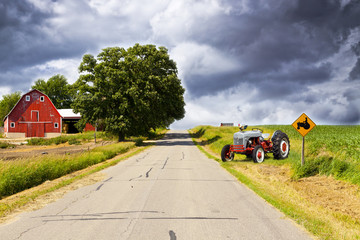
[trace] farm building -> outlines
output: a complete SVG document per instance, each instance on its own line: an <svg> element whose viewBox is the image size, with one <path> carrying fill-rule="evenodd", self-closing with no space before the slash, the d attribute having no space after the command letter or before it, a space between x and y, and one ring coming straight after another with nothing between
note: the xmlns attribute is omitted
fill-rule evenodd
<svg viewBox="0 0 360 240"><path fill-rule="evenodd" d="M73 109L58 109L58 111L62 117L62 132L65 133L77 133L79 132L75 125L81 118L81 117L80 113L75 113L74 114ZM94 128L91 124L87 123L84 129L84 131L95 131L95 126Z"/></svg>
<svg viewBox="0 0 360 240"><path fill-rule="evenodd" d="M11 111L4 119L4 133L6 137L11 138L38 137L55 137L61 135L62 123L62 118L58 111L48 97L48 96L35 89L23 95Z"/></svg>
<svg viewBox="0 0 360 240"><path fill-rule="evenodd" d="M10 112L4 119L4 133L7 138L43 137L51 138L52 137L60 136L62 132L67 133L76 133L79 131L75 128L74 124L81 119L81 114L75 114L72 109L62 109L58 110L53 104L48 96L38 90L34 89L23 95L18 102ZM92 131L96 129L93 126L87 123L84 131Z"/></svg>

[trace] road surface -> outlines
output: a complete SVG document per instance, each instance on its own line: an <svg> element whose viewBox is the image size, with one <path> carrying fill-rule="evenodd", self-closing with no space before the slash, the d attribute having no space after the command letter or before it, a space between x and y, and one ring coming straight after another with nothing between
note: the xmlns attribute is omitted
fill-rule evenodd
<svg viewBox="0 0 360 240"><path fill-rule="evenodd" d="M21 239L32 240L47 239L71 239L75 240L88 239L152 239L156 240L195 239L252 239L287 239L312 239L309 235L299 228L282 214L240 183L216 163L202 154L192 142L190 136L184 131L171 131L157 145L112 167L105 170L106 177L104 181L70 192L61 199L37 211L22 214L17 221L0 226L0 240Z"/></svg>

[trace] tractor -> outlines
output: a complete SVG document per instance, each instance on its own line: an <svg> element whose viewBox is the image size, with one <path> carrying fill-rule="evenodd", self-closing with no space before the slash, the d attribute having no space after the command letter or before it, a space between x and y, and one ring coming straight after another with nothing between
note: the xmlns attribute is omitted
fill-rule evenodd
<svg viewBox="0 0 360 240"><path fill-rule="evenodd" d="M267 153L273 153L274 159L283 159L287 158L290 151L290 142L287 134L279 130L275 131L270 139L268 133L263 133L263 130L258 128L253 128L252 131L243 131L248 128L246 124L245 126L240 126L240 131L235 133L233 137L233 145L225 145L222 149L221 154L221 158L223 162L232 161L234 158L234 154L245 154L248 158L252 158L255 163L260 163L264 161L265 155Z"/></svg>

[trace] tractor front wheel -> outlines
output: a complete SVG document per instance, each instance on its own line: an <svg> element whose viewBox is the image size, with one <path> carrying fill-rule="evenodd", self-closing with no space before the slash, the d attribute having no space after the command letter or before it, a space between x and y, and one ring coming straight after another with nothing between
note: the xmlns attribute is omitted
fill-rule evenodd
<svg viewBox="0 0 360 240"><path fill-rule="evenodd" d="M234 158L234 153L232 152L230 152L230 145L225 145L222 149L221 154L221 158L223 162L232 161Z"/></svg>
<svg viewBox="0 0 360 240"><path fill-rule="evenodd" d="M260 145L256 145L252 153L252 158L255 163L262 163L264 160L265 156L265 152L262 146Z"/></svg>

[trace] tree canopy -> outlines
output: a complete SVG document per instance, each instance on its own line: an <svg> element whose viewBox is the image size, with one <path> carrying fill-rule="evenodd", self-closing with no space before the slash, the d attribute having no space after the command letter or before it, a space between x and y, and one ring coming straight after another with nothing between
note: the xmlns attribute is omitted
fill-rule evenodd
<svg viewBox="0 0 360 240"><path fill-rule="evenodd" d="M181 86L181 82L177 75L177 70L176 63L170 59L167 49L164 47L157 48L153 45L141 45L137 44L127 49L116 47L105 48L96 58L90 54L84 55L79 68L81 74L75 85L78 91L74 102L72 106L76 112L80 112L84 121L96 124L100 119L104 122L105 130L118 135L120 141L126 136L134 136L147 133L152 129L160 127L166 127L176 120L183 119L185 112L184 107L185 105L183 96L185 89Z"/></svg>
<svg viewBox="0 0 360 240"><path fill-rule="evenodd" d="M20 91L16 91L18 92L10 93L12 94L3 95L2 99L0 102L0 126L3 126L4 124L3 119L4 121L5 116L11 111L17 102L18 102L22 95Z"/></svg>
<svg viewBox="0 0 360 240"><path fill-rule="evenodd" d="M48 96L51 100L55 106L55 107L59 109L66 108L70 108L75 94L75 90L73 88L69 83L68 85L67 79L62 75L58 74L53 76L46 81L43 79L38 79L33 86L31 86L32 89L36 89L42 92Z"/></svg>

